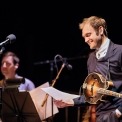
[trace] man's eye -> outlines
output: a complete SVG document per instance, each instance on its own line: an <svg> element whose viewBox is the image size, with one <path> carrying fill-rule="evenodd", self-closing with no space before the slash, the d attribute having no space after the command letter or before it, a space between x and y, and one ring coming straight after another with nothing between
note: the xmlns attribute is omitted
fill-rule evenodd
<svg viewBox="0 0 122 122"><path fill-rule="evenodd" d="M88 37L92 34L90 33L89 33L85 36Z"/></svg>

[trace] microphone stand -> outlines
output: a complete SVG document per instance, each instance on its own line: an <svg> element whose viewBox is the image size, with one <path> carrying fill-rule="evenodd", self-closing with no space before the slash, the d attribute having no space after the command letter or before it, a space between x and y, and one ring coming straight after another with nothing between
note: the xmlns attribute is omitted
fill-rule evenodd
<svg viewBox="0 0 122 122"><path fill-rule="evenodd" d="M63 63L55 79L53 80L52 81L51 87L52 86L53 88L56 82L59 77L60 74L65 66L65 63ZM49 95L47 94L46 94L44 99L41 105L43 107L46 102ZM53 115L53 106L52 107L52 117ZM52 100L52 105L53 105L53 101ZM52 64L51 63L51 65L52 65ZM51 66L51 68L52 68L52 67ZM51 69L51 71L52 71L52 70Z"/></svg>
<svg viewBox="0 0 122 122"><path fill-rule="evenodd" d="M1 56L2 54L5 49L5 47L1 47L0 54Z"/></svg>

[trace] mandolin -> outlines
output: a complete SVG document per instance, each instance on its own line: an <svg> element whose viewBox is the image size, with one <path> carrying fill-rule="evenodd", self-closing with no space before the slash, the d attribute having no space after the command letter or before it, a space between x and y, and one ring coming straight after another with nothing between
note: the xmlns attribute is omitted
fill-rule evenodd
<svg viewBox="0 0 122 122"><path fill-rule="evenodd" d="M122 94L115 92L114 92L110 90L108 90L109 84L108 86L108 81L106 81L106 80L101 74L93 72L94 73L89 74L86 78L83 84L83 93L85 97L86 102L90 103L91 104L96 104L101 101L105 101L101 99L104 97L102 96L107 95L117 97L122 98Z"/></svg>

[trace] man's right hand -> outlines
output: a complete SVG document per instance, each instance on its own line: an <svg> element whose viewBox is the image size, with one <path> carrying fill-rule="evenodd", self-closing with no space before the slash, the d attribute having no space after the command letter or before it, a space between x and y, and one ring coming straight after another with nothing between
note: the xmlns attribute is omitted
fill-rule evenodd
<svg viewBox="0 0 122 122"><path fill-rule="evenodd" d="M65 102L61 100L54 100L54 104L59 108L62 108L70 106L74 106L74 102L71 98L71 100Z"/></svg>

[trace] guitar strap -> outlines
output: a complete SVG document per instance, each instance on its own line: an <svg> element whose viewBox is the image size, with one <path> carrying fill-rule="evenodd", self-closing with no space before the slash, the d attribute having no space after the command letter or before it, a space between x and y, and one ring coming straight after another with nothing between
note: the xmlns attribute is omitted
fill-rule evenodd
<svg viewBox="0 0 122 122"><path fill-rule="evenodd" d="M91 108L90 112L91 116L90 118L90 122L96 122L96 105L94 104L89 107L91 107L90 110Z"/></svg>

